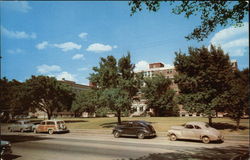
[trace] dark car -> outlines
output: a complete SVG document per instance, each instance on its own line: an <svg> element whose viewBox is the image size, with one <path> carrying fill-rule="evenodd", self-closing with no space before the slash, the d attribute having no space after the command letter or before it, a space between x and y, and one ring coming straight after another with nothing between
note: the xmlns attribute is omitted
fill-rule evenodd
<svg viewBox="0 0 250 160"><path fill-rule="evenodd" d="M0 140L1 151L0 156L1 154L1 158L2 158L7 155L12 153L11 146L10 142L8 141Z"/></svg>
<svg viewBox="0 0 250 160"><path fill-rule="evenodd" d="M156 133L154 129L150 123L145 121L125 121L127 122L122 122L122 124L121 125L117 125L113 130L113 134L115 138L117 138L121 136L134 136L140 138L138 139L142 139L146 137L155 137L156 135Z"/></svg>

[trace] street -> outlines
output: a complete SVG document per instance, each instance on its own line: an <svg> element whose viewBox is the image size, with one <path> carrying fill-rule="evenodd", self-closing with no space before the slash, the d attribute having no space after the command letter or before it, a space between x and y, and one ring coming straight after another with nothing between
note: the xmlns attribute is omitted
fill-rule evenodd
<svg viewBox="0 0 250 160"><path fill-rule="evenodd" d="M78 160L111 160L134 159L147 160L152 159L156 160L173 159L187 159L191 158L196 159L230 159L238 155L242 155L245 153L249 153L249 143L248 136L237 136L227 137L224 143L213 142L209 144L204 144L198 141L185 141L181 140L177 141L169 141L167 137L161 136L154 138L149 138L141 140L136 138L127 137L119 138L115 138L110 134L93 134L89 133L81 134L77 132L65 134L56 134L52 135L44 134L22 133L17 132L15 133L7 133L1 136L2 139L11 141L12 145L13 154L7 157L8 159L23 160L67 160L71 159Z"/></svg>

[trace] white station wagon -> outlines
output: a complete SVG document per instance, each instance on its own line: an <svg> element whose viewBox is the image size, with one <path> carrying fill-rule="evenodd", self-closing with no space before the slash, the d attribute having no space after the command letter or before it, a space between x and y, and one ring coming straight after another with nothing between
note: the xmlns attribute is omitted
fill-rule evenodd
<svg viewBox="0 0 250 160"><path fill-rule="evenodd" d="M224 140L224 139L223 135L219 131L214 128L210 127L207 123L203 122L189 122L181 126L173 126L168 132L168 136L169 136L171 141L175 141L177 139L181 139L198 140L202 140L203 143L208 143L211 141L219 141L223 142Z"/></svg>

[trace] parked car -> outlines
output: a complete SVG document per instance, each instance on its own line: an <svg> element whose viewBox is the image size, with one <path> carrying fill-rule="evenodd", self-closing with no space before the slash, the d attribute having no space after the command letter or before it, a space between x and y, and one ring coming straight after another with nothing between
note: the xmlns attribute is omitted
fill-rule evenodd
<svg viewBox="0 0 250 160"><path fill-rule="evenodd" d="M134 136L140 138L138 139L142 139L146 137L152 137L156 136L156 133L153 127L149 122L143 121L125 121L127 122L122 122L122 124L121 125L117 125L113 130L113 132L112 132L115 138L117 138L121 136Z"/></svg>
<svg viewBox="0 0 250 160"><path fill-rule="evenodd" d="M0 152L1 156L1 157L5 157L4 156L12 153L11 144L9 141L0 140L1 150L1 154Z"/></svg>
<svg viewBox="0 0 250 160"><path fill-rule="evenodd" d="M20 120L18 121L17 121L8 128L10 132L17 131L23 132L26 131L32 131L33 122L32 124L30 121L26 120Z"/></svg>
<svg viewBox="0 0 250 160"><path fill-rule="evenodd" d="M34 128L34 133L47 132L50 134L62 132L69 132L69 131L66 126L64 121L62 120L47 120L43 121Z"/></svg>
<svg viewBox="0 0 250 160"><path fill-rule="evenodd" d="M208 143L211 141L219 141L223 142L224 140L224 139L223 135L219 131L214 128L210 127L207 123L201 122L189 122L181 126L173 126L168 132L168 136L169 136L171 141L175 141L177 139L183 139L198 140L202 140L203 143Z"/></svg>
<svg viewBox="0 0 250 160"><path fill-rule="evenodd" d="M33 124L32 129L33 133L36 128L41 122L32 122Z"/></svg>

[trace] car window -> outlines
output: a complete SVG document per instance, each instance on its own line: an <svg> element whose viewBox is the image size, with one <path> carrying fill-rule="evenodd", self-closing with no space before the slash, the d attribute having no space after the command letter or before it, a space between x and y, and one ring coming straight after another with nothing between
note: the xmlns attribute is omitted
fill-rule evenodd
<svg viewBox="0 0 250 160"><path fill-rule="evenodd" d="M134 123L133 126L136 127L144 127L142 125L138 123Z"/></svg>
<svg viewBox="0 0 250 160"><path fill-rule="evenodd" d="M201 129L199 126L195 125L195 127L194 125L195 129Z"/></svg>
<svg viewBox="0 0 250 160"><path fill-rule="evenodd" d="M64 121L57 121L57 123L58 125L63 124L64 124Z"/></svg>
<svg viewBox="0 0 250 160"><path fill-rule="evenodd" d="M45 122L41 122L41 125L45 125Z"/></svg>
<svg viewBox="0 0 250 160"><path fill-rule="evenodd" d="M47 125L55 125L55 122L51 121L49 121L48 120Z"/></svg>
<svg viewBox="0 0 250 160"><path fill-rule="evenodd" d="M194 128L193 125L186 125L185 128L189 129L193 129Z"/></svg>
<svg viewBox="0 0 250 160"><path fill-rule="evenodd" d="M130 122L128 123L126 123L126 127L132 127L132 123Z"/></svg>

